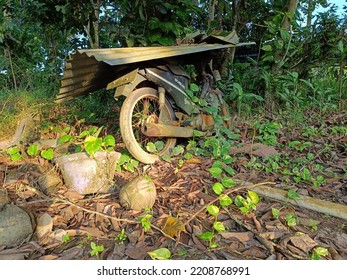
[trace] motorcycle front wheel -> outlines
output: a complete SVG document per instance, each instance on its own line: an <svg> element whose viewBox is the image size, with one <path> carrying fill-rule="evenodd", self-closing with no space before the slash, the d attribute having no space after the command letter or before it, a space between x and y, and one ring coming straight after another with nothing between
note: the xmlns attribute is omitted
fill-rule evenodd
<svg viewBox="0 0 347 280"><path fill-rule="evenodd" d="M158 124L160 111L159 106L159 96L157 90L147 87L143 87L132 92L125 100L121 108L120 115L120 129L123 141L126 147L132 156L141 162L147 164L151 164L160 159L160 156L168 152L176 143L176 138L162 138L156 137L154 138L148 137L141 132L142 125L149 122ZM161 112L161 120L170 122L175 120L175 114L169 102L166 100ZM151 142L154 144L160 142L160 149L154 153L148 151L147 144Z"/></svg>

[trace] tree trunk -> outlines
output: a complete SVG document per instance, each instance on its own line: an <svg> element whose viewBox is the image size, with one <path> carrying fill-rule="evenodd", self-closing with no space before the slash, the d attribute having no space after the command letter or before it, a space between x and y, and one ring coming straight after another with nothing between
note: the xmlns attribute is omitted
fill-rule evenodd
<svg viewBox="0 0 347 280"><path fill-rule="evenodd" d="M230 31L237 31L237 27L238 13L239 8L238 6L238 2L237 0L233 0L232 3L232 30Z"/></svg>
<svg viewBox="0 0 347 280"><path fill-rule="evenodd" d="M95 19L93 22L94 36L94 48L98 48L100 47L99 36L99 22L100 14L101 0L97 0L96 2L93 2L94 7L94 11Z"/></svg>
<svg viewBox="0 0 347 280"><path fill-rule="evenodd" d="M287 0L286 11L284 11L285 14L283 20L281 28L283 30L288 30L292 36L292 28L291 24L292 18L293 18L297 8L298 2L300 0ZM272 67L272 73L276 75L284 63L284 59L287 54L287 53L283 54L281 50L276 50L274 53L275 62L273 66ZM285 43L287 43L287 50L288 52L291 39L290 41Z"/></svg>
<svg viewBox="0 0 347 280"><path fill-rule="evenodd" d="M232 30L230 31L238 33L238 21L239 11L241 3L241 1L239 0L233 0L232 3ZM233 62L236 49L237 48L232 48L231 53L231 62Z"/></svg>
<svg viewBox="0 0 347 280"><path fill-rule="evenodd" d="M282 28L285 29L289 30L290 28L291 20L288 14L292 17L293 17L296 11L299 0L288 0L287 3L287 7L285 15L283 21Z"/></svg>
<svg viewBox="0 0 347 280"><path fill-rule="evenodd" d="M86 32L89 43L91 48L94 48L94 41L91 33L90 26L90 21L88 21L87 25L84 25L83 27L85 32Z"/></svg>
<svg viewBox="0 0 347 280"><path fill-rule="evenodd" d="M100 14L101 0L98 0L95 2L91 0L91 2L94 8L94 15L91 16L89 21L87 25L84 25L84 29L87 35L89 43L91 48L96 49L100 47L99 32L99 22ZM92 22L92 27L93 29L91 31L91 24Z"/></svg>
<svg viewBox="0 0 347 280"><path fill-rule="evenodd" d="M215 15L215 6L217 2L217 0L209 0L209 4L208 17L208 24L207 33L210 33L211 31L211 23L213 22Z"/></svg>
<svg viewBox="0 0 347 280"><path fill-rule="evenodd" d="M218 27L218 31L223 31L223 15L225 3L225 1L224 0L222 1L218 1L217 4L217 17Z"/></svg>
<svg viewBox="0 0 347 280"><path fill-rule="evenodd" d="M306 26L308 30L310 30L312 23L312 19L314 7L313 4L313 0L308 0L308 6L307 17L307 21Z"/></svg>

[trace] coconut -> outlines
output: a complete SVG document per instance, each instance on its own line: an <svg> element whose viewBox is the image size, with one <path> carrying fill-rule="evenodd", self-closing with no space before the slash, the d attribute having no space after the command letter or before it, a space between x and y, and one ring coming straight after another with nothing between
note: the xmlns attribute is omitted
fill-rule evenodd
<svg viewBox="0 0 347 280"><path fill-rule="evenodd" d="M152 208L155 202L156 196L156 189L154 183L147 177L143 176L139 176L134 179L130 181L121 188L119 196L120 198L120 204L124 207L129 208L135 210L140 210L145 209Z"/></svg>

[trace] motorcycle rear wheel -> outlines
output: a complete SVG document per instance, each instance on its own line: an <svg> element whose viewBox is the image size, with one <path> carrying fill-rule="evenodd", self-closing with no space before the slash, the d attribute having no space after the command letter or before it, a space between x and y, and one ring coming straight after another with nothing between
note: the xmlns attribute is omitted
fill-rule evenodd
<svg viewBox="0 0 347 280"><path fill-rule="evenodd" d="M176 138L158 138L160 137L151 138L144 135L141 131L142 125L147 122L151 122L158 123L160 110L159 109L159 96L157 90L147 87L143 87L132 92L125 100L121 108L120 115L120 129L123 141L126 147L132 156L141 162L147 164L151 164L159 160L160 156L168 152L176 143ZM162 109L161 115L161 119L168 122L175 120L175 114L169 102L165 99L165 103ZM162 149L155 153L151 153L146 149L146 145L150 142L154 143L161 140L164 144Z"/></svg>

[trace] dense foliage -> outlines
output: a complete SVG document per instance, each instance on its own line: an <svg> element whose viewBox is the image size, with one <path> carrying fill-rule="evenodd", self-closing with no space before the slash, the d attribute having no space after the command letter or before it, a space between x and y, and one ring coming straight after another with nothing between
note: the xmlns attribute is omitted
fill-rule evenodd
<svg viewBox="0 0 347 280"><path fill-rule="evenodd" d="M208 34L224 34L235 30L242 41L255 41L256 45L245 51L252 55L245 60L239 61L238 52L230 57L222 86L228 98L239 109L251 109L253 105L265 104L269 110L275 104L292 107L314 104L321 109L327 101L335 106L344 106L346 97L347 17L325 0L289 0L285 1L261 0L248 1L244 0L224 1L174 0L139 0L127 1L97 0L1 0L0 27L0 88L8 91L30 90L42 88L52 96L57 91L64 63L69 54L79 48L98 48L135 46L166 45L176 44L195 32L204 32ZM326 7L326 12L318 12L318 7Z"/></svg>

